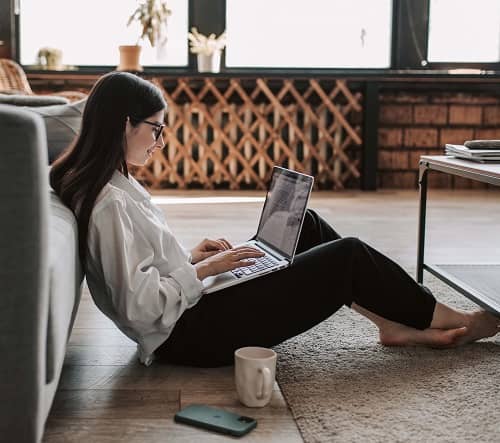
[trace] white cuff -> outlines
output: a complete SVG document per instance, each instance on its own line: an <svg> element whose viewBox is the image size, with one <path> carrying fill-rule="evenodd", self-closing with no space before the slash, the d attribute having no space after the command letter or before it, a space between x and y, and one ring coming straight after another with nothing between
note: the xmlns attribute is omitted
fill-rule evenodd
<svg viewBox="0 0 500 443"><path fill-rule="evenodd" d="M170 274L172 278L176 280L180 284L182 291L186 297L188 301L189 307L190 307L197 303L201 296L201 292L203 288L202 282L197 278L196 269L190 263L186 263L186 264L176 269Z"/></svg>

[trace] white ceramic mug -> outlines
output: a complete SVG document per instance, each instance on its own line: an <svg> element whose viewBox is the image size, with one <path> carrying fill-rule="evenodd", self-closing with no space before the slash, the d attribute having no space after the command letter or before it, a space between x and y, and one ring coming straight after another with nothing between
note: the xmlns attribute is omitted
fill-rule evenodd
<svg viewBox="0 0 500 443"><path fill-rule="evenodd" d="M275 377L277 356L276 352L268 348L256 347L244 347L235 351L235 376L236 388L239 399L243 404L249 407L263 407L270 401L274 385Z"/></svg>

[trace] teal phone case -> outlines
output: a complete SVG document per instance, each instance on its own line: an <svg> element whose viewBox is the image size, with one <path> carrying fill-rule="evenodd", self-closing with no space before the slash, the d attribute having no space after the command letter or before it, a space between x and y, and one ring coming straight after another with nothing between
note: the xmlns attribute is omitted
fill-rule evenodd
<svg viewBox="0 0 500 443"><path fill-rule="evenodd" d="M238 436L244 435L256 427L257 423L255 419L219 409L203 405L191 405L175 414L174 419L176 422L183 423L222 433Z"/></svg>

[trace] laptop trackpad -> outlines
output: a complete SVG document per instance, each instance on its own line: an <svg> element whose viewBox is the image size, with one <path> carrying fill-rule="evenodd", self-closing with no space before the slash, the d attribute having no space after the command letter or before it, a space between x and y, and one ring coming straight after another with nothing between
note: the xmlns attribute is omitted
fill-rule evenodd
<svg viewBox="0 0 500 443"><path fill-rule="evenodd" d="M205 289L208 288L212 287L214 285L219 285L236 280L239 280L230 272L224 272L224 273L216 275L217 276L210 276L203 280L203 285Z"/></svg>

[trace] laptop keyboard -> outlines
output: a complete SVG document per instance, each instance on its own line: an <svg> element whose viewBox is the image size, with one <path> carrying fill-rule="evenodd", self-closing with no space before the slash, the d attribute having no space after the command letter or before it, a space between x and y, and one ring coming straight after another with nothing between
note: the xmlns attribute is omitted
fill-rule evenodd
<svg viewBox="0 0 500 443"><path fill-rule="evenodd" d="M237 278L239 278L256 273L274 266L278 263L276 260L270 256L266 255L266 256L258 258L254 258L255 262L253 265L244 267L237 268L231 271Z"/></svg>

